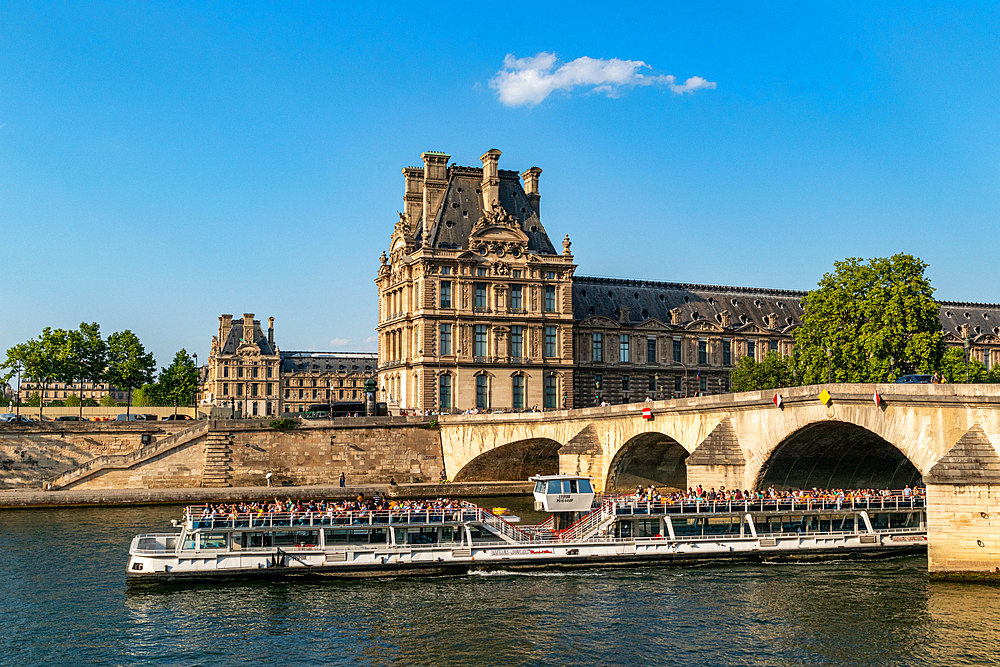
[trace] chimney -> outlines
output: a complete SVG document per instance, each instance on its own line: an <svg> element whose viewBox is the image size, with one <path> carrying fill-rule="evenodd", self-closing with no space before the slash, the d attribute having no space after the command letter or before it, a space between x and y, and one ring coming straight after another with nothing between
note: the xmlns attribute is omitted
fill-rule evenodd
<svg viewBox="0 0 1000 667"><path fill-rule="evenodd" d="M424 163L423 180L422 212L425 219L430 222L436 215L441 203L447 184L447 165L450 155L438 152L425 152L420 155ZM418 220L410 217L411 230L416 230Z"/></svg>
<svg viewBox="0 0 1000 667"><path fill-rule="evenodd" d="M252 343L254 339L254 314L250 313L244 313L242 323L243 336L242 337L244 343Z"/></svg>
<svg viewBox="0 0 1000 667"><path fill-rule="evenodd" d="M268 341L273 350L274 342L274 317L268 317Z"/></svg>
<svg viewBox="0 0 1000 667"><path fill-rule="evenodd" d="M488 211L492 210L493 204L499 202L499 186L498 161L502 153L497 149L490 149L480 158L483 165L483 178L481 186L483 201L483 207L484 211Z"/></svg>
<svg viewBox="0 0 1000 667"><path fill-rule="evenodd" d="M420 220L423 209L424 175L424 170L416 167L406 167L401 170L404 177L405 186L404 193L404 210L412 227L415 228Z"/></svg>
<svg viewBox="0 0 1000 667"><path fill-rule="evenodd" d="M521 174L524 184L524 188L528 201L540 218L540 195L538 187L538 183L539 177L542 171L539 167L532 167Z"/></svg>
<svg viewBox="0 0 1000 667"><path fill-rule="evenodd" d="M232 325L233 316L230 314L224 314L219 317L219 337L220 345L224 347L228 338Z"/></svg>

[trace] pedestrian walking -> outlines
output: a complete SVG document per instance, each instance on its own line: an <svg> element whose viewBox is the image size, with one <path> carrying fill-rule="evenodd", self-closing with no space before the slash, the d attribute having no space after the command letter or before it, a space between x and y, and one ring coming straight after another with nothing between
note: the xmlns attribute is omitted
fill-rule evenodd
<svg viewBox="0 0 1000 667"><path fill-rule="evenodd" d="M266 483L267 487L272 487L272 472L269 472L265 475L266 479Z"/></svg>
<svg viewBox="0 0 1000 667"><path fill-rule="evenodd" d="M343 471L340 475L339 482L339 486L342 488L346 486L346 476L344 472Z"/></svg>

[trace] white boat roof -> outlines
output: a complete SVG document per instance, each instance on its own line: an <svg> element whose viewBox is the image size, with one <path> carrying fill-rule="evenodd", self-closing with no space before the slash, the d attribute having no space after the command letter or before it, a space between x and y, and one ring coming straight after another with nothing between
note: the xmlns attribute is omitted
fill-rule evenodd
<svg viewBox="0 0 1000 667"><path fill-rule="evenodd" d="M529 481L567 480L578 480L585 479L589 480L593 478L588 476L574 475L540 475L529 477Z"/></svg>

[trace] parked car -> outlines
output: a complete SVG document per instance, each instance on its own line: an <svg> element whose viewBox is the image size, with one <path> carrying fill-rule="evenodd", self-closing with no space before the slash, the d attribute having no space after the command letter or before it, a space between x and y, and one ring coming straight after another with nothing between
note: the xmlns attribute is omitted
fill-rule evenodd
<svg viewBox="0 0 1000 667"><path fill-rule="evenodd" d="M158 420L158 416L154 414L145 414L141 416L143 416L145 421L154 421Z"/></svg>
<svg viewBox="0 0 1000 667"><path fill-rule="evenodd" d="M88 419L83 417L72 415L65 415L54 418L53 421L64 422L84 422L89 421Z"/></svg>
<svg viewBox="0 0 1000 667"><path fill-rule="evenodd" d="M13 413L7 413L3 414L0 414L0 422L30 422L31 420L22 415L17 414Z"/></svg>
<svg viewBox="0 0 1000 667"><path fill-rule="evenodd" d="M164 421L183 420L192 420L192 416L181 414L174 415L169 415L163 418Z"/></svg>
<svg viewBox="0 0 1000 667"><path fill-rule="evenodd" d="M914 374L902 376L895 381L895 383L906 384L931 384L933 379L933 375Z"/></svg>
<svg viewBox="0 0 1000 667"><path fill-rule="evenodd" d="M125 413L117 415L116 421L145 421L145 416L140 414L123 414Z"/></svg>

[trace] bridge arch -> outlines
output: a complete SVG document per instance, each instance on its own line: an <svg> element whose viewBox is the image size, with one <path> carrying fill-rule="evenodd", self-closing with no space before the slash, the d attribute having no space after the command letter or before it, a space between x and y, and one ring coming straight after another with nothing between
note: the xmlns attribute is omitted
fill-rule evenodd
<svg viewBox="0 0 1000 667"><path fill-rule="evenodd" d="M687 480L685 461L689 453L676 439L659 432L645 432L628 439L614 456L608 468L606 487L607 491L632 492L638 486L646 487L651 484L660 489L685 489Z"/></svg>
<svg viewBox="0 0 1000 667"><path fill-rule="evenodd" d="M920 482L921 474L917 467L898 446L869 429L846 421L825 420L806 425L792 432L779 442L761 466L754 479L753 488L761 489L774 485L778 490L805 488L901 488L907 484L911 486Z"/></svg>
<svg viewBox="0 0 1000 667"><path fill-rule="evenodd" d="M525 481L532 475L558 474L559 468L558 452L561 445L558 441L548 438L531 438L505 444L487 451L474 458L454 474L453 480L457 482L488 481Z"/></svg>

